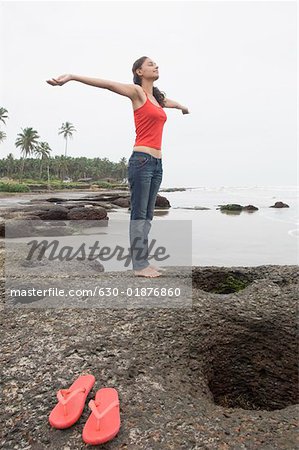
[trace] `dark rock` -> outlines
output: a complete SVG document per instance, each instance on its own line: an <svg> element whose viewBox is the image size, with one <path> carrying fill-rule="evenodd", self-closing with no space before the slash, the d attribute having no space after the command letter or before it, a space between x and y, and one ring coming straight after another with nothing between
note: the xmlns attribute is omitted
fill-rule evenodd
<svg viewBox="0 0 299 450"><path fill-rule="evenodd" d="M162 196L158 194L156 198L155 207L156 208L163 208L167 209L171 207L170 203L167 198ZM131 206L129 206L128 208L130 211L131 207Z"/></svg>
<svg viewBox="0 0 299 450"><path fill-rule="evenodd" d="M256 210L260 209L255 206L251 205L246 205L248 206L244 206L243 209L243 210L254 211L258 211Z"/></svg>
<svg viewBox="0 0 299 450"><path fill-rule="evenodd" d="M35 215L39 216L42 220L66 220L68 217L68 212L69 212L67 208L60 206L54 206L46 210L41 212L37 211L35 211Z"/></svg>
<svg viewBox="0 0 299 450"><path fill-rule="evenodd" d="M242 205L236 204L228 204L224 205L217 205L220 206L220 211L242 211L243 208ZM219 209L218 207L217 209Z"/></svg>
<svg viewBox="0 0 299 450"><path fill-rule="evenodd" d="M124 208L128 208L130 204L130 199L129 197L125 198L123 197L119 197L121 198L118 198L114 200L113 201L113 205L116 205Z"/></svg>
<svg viewBox="0 0 299 450"><path fill-rule="evenodd" d="M269 207L274 208L289 208L289 205L286 204L280 201L279 202L275 202L275 204Z"/></svg>
<svg viewBox="0 0 299 450"><path fill-rule="evenodd" d="M72 220L102 220L107 218L107 212L105 208L99 207L78 207L76 208L72 208L69 212L68 210L67 219Z"/></svg>
<svg viewBox="0 0 299 450"><path fill-rule="evenodd" d="M155 206L161 208L170 208L170 203L167 198L158 194L156 198L156 201Z"/></svg>
<svg viewBox="0 0 299 450"><path fill-rule="evenodd" d="M43 202L45 202L62 205L65 208L71 209L80 207L93 206L98 206L104 208L102 209L110 210L116 207L126 208L130 208L130 192L126 192L126 193L122 190L110 192L109 190L100 194L93 195L89 195L84 197L67 199L68 198L52 197L47 198L49 199L44 199ZM166 197L164 197L158 194L156 200L155 206L159 208L170 208L170 204ZM37 199L32 199L30 203L41 203L43 200ZM179 188L173 190L185 190L185 188ZM16 208L17 212L20 208Z"/></svg>
<svg viewBox="0 0 299 450"><path fill-rule="evenodd" d="M237 204L227 204L225 205L217 205L221 207L215 209L220 209L221 212L240 212L244 210L245 211L256 211L259 209L253 205L241 206L243 205Z"/></svg>
<svg viewBox="0 0 299 450"><path fill-rule="evenodd" d="M55 197L51 197L46 199L47 202L60 203L68 201L68 199L66 198Z"/></svg>

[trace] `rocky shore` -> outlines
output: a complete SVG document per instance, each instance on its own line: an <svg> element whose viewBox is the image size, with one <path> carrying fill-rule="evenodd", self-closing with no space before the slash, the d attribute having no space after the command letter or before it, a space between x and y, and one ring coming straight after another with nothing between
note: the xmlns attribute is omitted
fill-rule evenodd
<svg viewBox="0 0 299 450"><path fill-rule="evenodd" d="M112 308L38 308L33 304L11 306L7 304L5 296L5 281L3 271L1 281L2 300L1 305L2 338L1 353L3 405L1 409L1 430L0 447L4 449L50 449L73 450L91 448L83 443L81 436L83 426L89 415L87 403L79 422L67 430L53 430L48 423L48 415L56 403L56 391L67 387L82 373L93 373L97 381L87 400L94 397L96 390L102 387L115 387L119 393L121 409L121 428L117 437L107 444L93 448L139 450L194 449L236 450L247 449L295 449L298 423L297 320L298 282L298 266L269 266L253 267L192 267L192 304L184 308L135 307ZM159 284L171 283L182 275L180 267L169 267L159 279ZM113 281L128 284L132 278L132 271L113 273ZM5 257L2 245L0 261L2 268ZM106 275L98 273L98 282Z"/></svg>
<svg viewBox="0 0 299 450"><path fill-rule="evenodd" d="M108 226L109 214L121 209L130 210L130 193L125 190L105 190L100 193L94 193L82 196L76 196L75 192L67 197L65 192L56 193L56 197L49 197L48 193L39 196L25 194L23 198L29 200L20 202L12 206L2 206L0 209L0 237L5 237L5 224L9 227L11 232L16 228L20 228L18 221L23 220L22 232L22 236L28 236L36 229L42 234L43 228L47 229L47 222L59 221L56 226L65 227L61 232L63 234L72 234L72 229L71 225L78 221L94 221L103 226ZM230 203L219 205L216 209L225 214L240 214L243 210L252 213L260 209L254 205L244 205ZM167 210L172 207L168 199L158 193L154 209ZM196 205L192 207L175 207L174 209L208 210L212 208ZM269 205L269 208L289 208L289 205L281 201L277 201L274 205ZM67 221L67 224L62 221Z"/></svg>
<svg viewBox="0 0 299 450"><path fill-rule="evenodd" d="M2 207L0 211L0 237L5 237L5 228L9 229L9 236L29 236L38 233L40 236L47 233L49 229L48 222L51 222L52 233L57 233L57 235L69 235L73 234L73 225L83 223L87 226L108 226L109 214L120 209L130 210L130 194L123 191L107 191L101 193L76 197L76 196L67 197L60 195L53 197L46 195L35 197L29 196L28 201L24 201L13 206ZM164 209L170 208L170 203L165 197L158 195L156 201L155 208ZM53 226L55 221L55 229Z"/></svg>
<svg viewBox="0 0 299 450"><path fill-rule="evenodd" d="M132 270L106 273L100 264L86 265L76 261L66 277L63 264L55 267L55 282L64 287L94 283L113 286L171 288L179 286L184 294L180 302L173 298L143 296L127 302L122 295L101 303L101 299L81 295L67 303L62 298L12 297L7 293L9 287L15 285L46 287L54 283L52 262L45 260L18 265L13 252L9 254L10 262L4 269L6 250L3 238L0 242L1 323L2 339L0 362L2 366L2 396L0 449L69 450L93 448L84 444L81 437L83 426L90 413L87 404L79 421L71 428L63 431L52 429L48 422L49 413L56 403L56 391L68 387L80 374L89 373L96 375L96 383L88 398L94 398L96 390L102 387L115 387L119 393L121 408L121 428L117 438L98 448L109 449L148 450L213 449L217 450L272 449L291 450L297 448L298 406L297 335L298 267L273 265L253 267L192 267L185 271L180 267L168 267L158 279L142 279L134 277ZM32 236L35 229L40 237L49 234L49 222L54 235L63 236L69 234L80 221L95 221L107 227L110 214L119 208L130 208L128 192L108 192L82 197L58 195L28 198L28 202L1 209L0 234L4 238L6 225L11 237ZM227 204L220 209L235 212L256 207ZM167 198L158 195L156 208L170 208ZM22 244L17 241L15 255L22 255ZM289 207L281 201L273 207Z"/></svg>

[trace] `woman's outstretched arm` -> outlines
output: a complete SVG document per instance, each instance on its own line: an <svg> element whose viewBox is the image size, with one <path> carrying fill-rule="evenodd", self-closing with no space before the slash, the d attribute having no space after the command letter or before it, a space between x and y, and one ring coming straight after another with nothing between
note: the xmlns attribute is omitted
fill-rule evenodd
<svg viewBox="0 0 299 450"><path fill-rule="evenodd" d="M179 109L181 110L183 114L189 114L189 111L187 107L183 106L179 103L177 101L171 100L167 98L165 98L164 101L164 106L167 108L174 108Z"/></svg>
<svg viewBox="0 0 299 450"><path fill-rule="evenodd" d="M67 82L72 81L76 81L96 87L110 90L121 95L126 96L132 99L136 98L138 94L138 89L135 84L129 84L116 82L114 81L88 77L79 75L66 74L46 81L53 86L61 86Z"/></svg>

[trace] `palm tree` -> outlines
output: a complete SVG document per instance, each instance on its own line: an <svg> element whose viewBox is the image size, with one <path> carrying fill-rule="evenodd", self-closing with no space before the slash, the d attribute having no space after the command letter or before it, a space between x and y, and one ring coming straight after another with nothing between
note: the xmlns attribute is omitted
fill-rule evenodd
<svg viewBox="0 0 299 450"><path fill-rule="evenodd" d="M15 143L15 147L20 147L21 151L21 155L22 161L20 177L21 179L23 173L25 158L29 156L35 152L39 145L38 138L39 140L39 136L37 132L37 131L30 127L23 129L23 133L20 133L17 135L18 137ZM23 154L23 159L22 157Z"/></svg>
<svg viewBox="0 0 299 450"><path fill-rule="evenodd" d="M0 122L3 122L5 125L5 119L9 118L8 117L7 115L8 111L5 108L1 107L0 108Z"/></svg>
<svg viewBox="0 0 299 450"><path fill-rule="evenodd" d="M124 157L123 156L120 160L119 164L120 168L121 177L122 183L125 180L127 180L127 167L128 163L126 158Z"/></svg>
<svg viewBox="0 0 299 450"><path fill-rule="evenodd" d="M36 156L41 158L40 169L40 176L39 174L40 180L42 177L42 172L43 162L44 160L48 160L50 156L51 149L48 143L46 142L40 142L34 151L34 152L36 155Z"/></svg>
<svg viewBox="0 0 299 450"><path fill-rule="evenodd" d="M4 141L6 138L6 133L0 130L0 142Z"/></svg>
<svg viewBox="0 0 299 450"><path fill-rule="evenodd" d="M10 178L13 171L14 165L14 157L12 153L9 153L6 158L7 160L7 176Z"/></svg>
<svg viewBox="0 0 299 450"><path fill-rule="evenodd" d="M64 154L60 156L56 155L55 156L53 161L53 166L54 172L56 177L61 179L62 180L67 176L69 175L69 170L70 158L65 158Z"/></svg>
<svg viewBox="0 0 299 450"><path fill-rule="evenodd" d="M5 108L1 107L0 108L0 122L3 122L5 125L5 119L9 118L8 117L7 115L8 111ZM0 131L0 142L4 141L6 138L6 133L2 131Z"/></svg>
<svg viewBox="0 0 299 450"><path fill-rule="evenodd" d="M66 123L63 123L58 134L62 134L66 141L65 150L65 158L67 155L67 141L68 137L73 137L72 135L74 131L76 131L73 125L69 122L64 122Z"/></svg>
<svg viewBox="0 0 299 450"><path fill-rule="evenodd" d="M68 158L66 158L62 155L60 158L59 168L60 172L60 176L61 180L63 180L69 175L69 171Z"/></svg>

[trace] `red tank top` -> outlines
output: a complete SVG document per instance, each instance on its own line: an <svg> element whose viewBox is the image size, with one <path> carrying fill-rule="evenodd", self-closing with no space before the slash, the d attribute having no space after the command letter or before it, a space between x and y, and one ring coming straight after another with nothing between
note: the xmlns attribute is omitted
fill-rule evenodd
<svg viewBox="0 0 299 450"><path fill-rule="evenodd" d="M162 107L154 104L150 101L146 92L144 91L147 97L146 101L141 107L137 108L134 112L135 129L136 135L135 146L146 146L161 150L162 135L164 123L166 122L167 118L166 114Z"/></svg>

